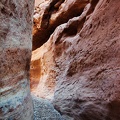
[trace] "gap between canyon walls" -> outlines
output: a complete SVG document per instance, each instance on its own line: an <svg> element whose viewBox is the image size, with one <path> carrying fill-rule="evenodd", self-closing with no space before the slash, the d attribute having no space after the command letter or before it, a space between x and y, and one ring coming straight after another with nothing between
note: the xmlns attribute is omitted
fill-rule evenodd
<svg viewBox="0 0 120 120"><path fill-rule="evenodd" d="M120 24L120 10L119 12L120 0L88 0L68 0L57 2L53 0L52 9L50 6L52 2L48 0L43 3L39 5L35 9L34 15L33 38L33 49L31 63L31 87L32 93L38 96L43 98L52 100L54 106L61 114L66 120L70 119L81 120L120 120L120 86L119 82L120 78Z"/></svg>
<svg viewBox="0 0 120 120"><path fill-rule="evenodd" d="M56 70L54 69L56 65L53 50L52 52L51 44L48 40L51 39L50 35L54 34L55 28L56 30L58 26L62 30L56 36L56 40L55 44L59 43L60 40L63 35L66 36L71 37L76 35L82 28L85 22L93 12L99 0L90 0L92 1L86 0L70 0L72 1L66 0L50 0L46 1L42 0L40 4L36 3L39 5L35 7L33 19L34 23L33 24L33 49L31 63L31 89L34 94L41 97L45 98L52 99L54 95L55 84L56 76ZM59 51L56 51L55 55L59 56ZM45 46L47 41L49 45Z"/></svg>

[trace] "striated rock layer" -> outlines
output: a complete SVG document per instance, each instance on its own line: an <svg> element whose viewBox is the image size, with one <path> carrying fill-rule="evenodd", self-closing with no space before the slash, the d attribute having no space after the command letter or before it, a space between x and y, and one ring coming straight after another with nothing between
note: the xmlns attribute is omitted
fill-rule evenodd
<svg viewBox="0 0 120 120"><path fill-rule="evenodd" d="M97 1L95 0L91 0L89 4L85 7L81 15L71 18L68 22L57 27L54 32L50 37L48 41L41 47L33 52L32 62L39 61L39 66L40 71L45 71L39 75L45 78L43 83L41 78L37 80L38 85L44 83L44 87L48 83L50 84L49 78L52 78L52 81L55 81L56 86L55 89L54 99L53 103L55 107L66 119L75 120L120 120L120 12L119 8L120 4L120 0L101 0ZM36 90L38 95L42 87ZM37 62L35 66L32 64L35 69ZM48 74L51 72L53 74ZM43 48L45 48L43 52ZM45 67L45 69L42 68Z"/></svg>
<svg viewBox="0 0 120 120"><path fill-rule="evenodd" d="M33 7L34 1L32 0L28 1L28 0L0 0L0 120L33 120L33 108L29 85L29 70L32 45L32 38L31 34L32 30L32 21L33 11L34 5Z"/></svg>

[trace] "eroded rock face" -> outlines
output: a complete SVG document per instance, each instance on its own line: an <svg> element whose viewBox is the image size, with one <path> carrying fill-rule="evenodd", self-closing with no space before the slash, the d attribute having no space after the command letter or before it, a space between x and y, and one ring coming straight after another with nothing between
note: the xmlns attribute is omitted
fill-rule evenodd
<svg viewBox="0 0 120 120"><path fill-rule="evenodd" d="M34 17L33 36L33 49L37 48L37 47L42 45L47 40L53 32L56 27L62 23L64 23L68 21L71 18L80 14L83 10L85 6L89 1L87 0L66 0L68 1L60 0L61 1L55 0L48 0L43 2L36 7L34 13ZM32 55L31 64L31 88L32 92L38 96L45 98L52 99L54 92L56 76L56 70L54 66L56 65L54 58L54 53L52 50L51 42L47 42L47 44L45 44L41 47L33 51ZM76 32L75 28L77 25L76 23L76 26L73 26L72 31L74 31L69 34L73 34Z"/></svg>
<svg viewBox="0 0 120 120"><path fill-rule="evenodd" d="M68 118L72 120L120 120L120 10L119 12L120 0L100 0L98 1L92 0L90 4L87 5L80 16L71 18L68 22L57 27L56 29L49 39L50 40L41 47L42 48L37 49L38 53L42 52L43 47L45 46L45 51L43 51L42 56L40 53L40 61L47 61L46 64L49 64L49 68L45 65L47 71L52 71L54 68L54 78L51 74L45 73L49 79L51 77L56 81L56 85L53 104L58 111L60 111L64 118Z"/></svg>
<svg viewBox="0 0 120 120"><path fill-rule="evenodd" d="M120 1L116 0L117 1L103 1L101 0L96 7L94 11L85 22L81 30L79 29L80 23L78 23L78 27L76 27L77 31L77 34L70 36L68 32L60 32L60 29L56 30L56 33L61 33L60 39L56 38L54 35L53 38L56 41L55 50L60 52L57 55L55 51L56 61L59 71L57 74L57 83L56 90L54 98L54 104L57 109L62 113L72 117L76 120L88 120L86 119L95 120L104 120L108 119L113 120L120 120L120 82L120 35L119 37L120 31L120 11L118 11L119 5L120 5ZM68 31L71 30L69 26Z"/></svg>
<svg viewBox="0 0 120 120"><path fill-rule="evenodd" d="M39 47L46 42L49 38L51 34L52 34L56 27L63 23L67 22L70 18L80 15L83 10L85 6L89 1L90 0L47 0L37 6L35 9L34 14L34 18L33 35L33 50L37 49Z"/></svg>
<svg viewBox="0 0 120 120"><path fill-rule="evenodd" d="M44 0L35 0L35 6L37 6L42 3L46 1Z"/></svg>
<svg viewBox="0 0 120 120"><path fill-rule="evenodd" d="M32 45L32 38L31 34L32 28L32 24L33 8L34 0L30 0L30 1L26 0L22 1L22 0L15 1L17 0L1 0L0 3L0 120L33 120L33 108L29 85L29 70Z"/></svg>

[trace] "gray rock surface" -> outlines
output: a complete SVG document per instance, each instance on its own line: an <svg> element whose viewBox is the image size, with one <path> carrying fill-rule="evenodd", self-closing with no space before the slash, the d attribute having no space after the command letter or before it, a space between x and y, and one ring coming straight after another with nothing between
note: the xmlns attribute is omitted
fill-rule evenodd
<svg viewBox="0 0 120 120"><path fill-rule="evenodd" d="M63 119L59 113L55 110L52 104L49 100L44 99L33 96L32 95L34 107L34 120L63 120Z"/></svg>

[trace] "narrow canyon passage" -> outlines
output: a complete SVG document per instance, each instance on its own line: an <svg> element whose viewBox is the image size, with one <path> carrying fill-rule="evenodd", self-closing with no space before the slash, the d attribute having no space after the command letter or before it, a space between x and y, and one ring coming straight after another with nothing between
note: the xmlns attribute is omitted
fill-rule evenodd
<svg viewBox="0 0 120 120"><path fill-rule="evenodd" d="M0 120L120 120L120 8L119 10L120 0L46 0L17 0L1 0L0 3Z"/></svg>

